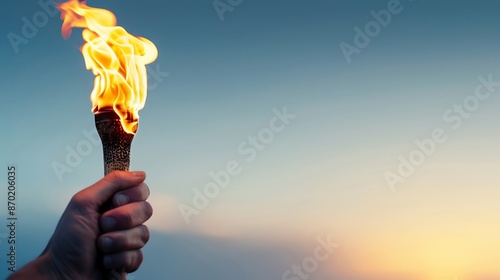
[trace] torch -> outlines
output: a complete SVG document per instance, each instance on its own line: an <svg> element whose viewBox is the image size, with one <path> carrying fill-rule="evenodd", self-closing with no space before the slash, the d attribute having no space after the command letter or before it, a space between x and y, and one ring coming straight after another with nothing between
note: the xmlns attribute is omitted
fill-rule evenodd
<svg viewBox="0 0 500 280"><path fill-rule="evenodd" d="M70 0L58 6L63 21L62 34L66 39L70 36L73 28L83 28L82 35L85 42L81 49L87 69L92 71L95 76L94 87L90 97L92 104L92 110L95 115L95 125L102 142L104 158L104 171L105 175L115 170L129 171L130 162L130 150L133 138L137 131L139 118L138 112L144 107L147 94L147 74L146 65L156 60L158 53L157 49L153 43L147 39L130 35L124 28L116 25L116 16L108 10L89 7L85 1L75 0ZM108 271L104 277L111 280L119 280L126 279L125 272Z"/></svg>
<svg viewBox="0 0 500 280"><path fill-rule="evenodd" d="M95 122L96 128L101 140L103 148L104 162L104 174L106 175L116 170L127 171L129 170L130 162L130 152L132 141L135 135L127 133L122 127L119 116L113 111L105 111L95 114Z"/></svg>

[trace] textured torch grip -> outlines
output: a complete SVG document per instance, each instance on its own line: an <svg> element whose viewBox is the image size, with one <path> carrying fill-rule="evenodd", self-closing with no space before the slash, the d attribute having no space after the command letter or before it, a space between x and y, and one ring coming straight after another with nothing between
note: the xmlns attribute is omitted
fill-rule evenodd
<svg viewBox="0 0 500 280"><path fill-rule="evenodd" d="M106 175L116 170L127 171L129 170L130 162L130 149L134 135L126 133L122 126L118 115L114 111L100 113L95 115L95 120L96 128L101 139L103 148L104 162L104 174ZM111 271L107 271L105 278L108 280L127 280L127 273L113 270ZM109 209L111 205L109 201L109 206L105 207Z"/></svg>
<svg viewBox="0 0 500 280"><path fill-rule="evenodd" d="M105 176L115 170L128 171L130 164L130 149L134 135L124 131L119 118L114 112L110 113L107 112L96 115L96 128L102 141L104 157L104 170Z"/></svg>

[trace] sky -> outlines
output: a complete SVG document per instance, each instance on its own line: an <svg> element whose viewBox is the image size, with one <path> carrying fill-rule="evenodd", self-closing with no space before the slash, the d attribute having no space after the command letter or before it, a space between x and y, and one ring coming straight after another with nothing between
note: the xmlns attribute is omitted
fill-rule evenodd
<svg viewBox="0 0 500 280"><path fill-rule="evenodd" d="M499 279L500 219L499 193L500 124L500 71L498 1L348 0L203 1L197 0L154 1L88 0L89 5L110 10L131 34L148 38L158 47L159 58L149 67L149 94L132 147L132 170L146 170L155 214L148 225L154 234L146 248L144 265L132 276L136 279L228 279L477 280ZM83 42L77 29L67 41L61 35L61 19L46 2L3 0L0 11L0 90L1 98L0 179L6 187L7 167L14 164L18 171L19 260L22 265L42 251L71 196L102 177L102 151L95 134L90 98L94 76L86 69L79 49ZM338 246L305 277L285 273L295 264L308 265L320 241L331 238ZM233 170L225 187L213 189L217 175ZM68 155L84 146L90 148L71 165L67 163ZM6 191L3 187L0 204L1 224L6 223ZM54 164L66 165L71 171L63 174L54 170ZM6 250L3 226L0 232L0 251ZM0 277L7 272L1 255ZM24 26L35 21L34 30Z"/></svg>

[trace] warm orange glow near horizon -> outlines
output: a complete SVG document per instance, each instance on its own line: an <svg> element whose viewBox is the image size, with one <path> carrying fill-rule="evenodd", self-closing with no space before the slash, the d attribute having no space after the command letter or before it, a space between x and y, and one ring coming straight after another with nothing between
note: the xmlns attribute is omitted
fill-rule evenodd
<svg viewBox="0 0 500 280"><path fill-rule="evenodd" d="M147 95L147 74L146 65L155 61L158 55L157 49L153 43L147 39L130 35L124 28L116 25L116 16L108 10L95 8L87 6L85 1L70 0L59 5L63 22L62 33L65 38L70 36L73 28L83 28L82 36L86 43L81 48L87 69L92 71L95 76L94 88L91 94L92 110L95 113L114 110L120 116L122 125L125 131L131 134L136 134L139 117L138 112L144 107Z"/></svg>

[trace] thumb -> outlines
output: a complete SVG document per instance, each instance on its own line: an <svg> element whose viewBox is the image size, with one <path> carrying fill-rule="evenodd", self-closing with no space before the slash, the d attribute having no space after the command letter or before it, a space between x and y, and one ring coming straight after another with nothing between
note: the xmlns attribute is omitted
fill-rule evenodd
<svg viewBox="0 0 500 280"><path fill-rule="evenodd" d="M78 194L82 200L86 202L85 204L94 206L92 208L96 210L101 206L112 198L114 194L120 191L128 189L136 186L140 184L145 180L146 176L145 172L139 171L135 172L121 171L114 171L96 183L89 187L83 190Z"/></svg>

